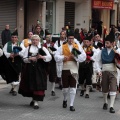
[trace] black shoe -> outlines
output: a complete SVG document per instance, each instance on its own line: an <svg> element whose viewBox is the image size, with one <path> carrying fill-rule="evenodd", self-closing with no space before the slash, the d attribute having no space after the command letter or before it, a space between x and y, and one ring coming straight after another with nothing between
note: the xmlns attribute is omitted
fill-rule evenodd
<svg viewBox="0 0 120 120"><path fill-rule="evenodd" d="M115 113L115 111L113 107L110 107L110 111L108 112L112 113Z"/></svg>
<svg viewBox="0 0 120 120"><path fill-rule="evenodd" d="M75 111L75 108L72 106L70 106L70 111Z"/></svg>
<svg viewBox="0 0 120 120"><path fill-rule="evenodd" d="M34 109L39 109L39 106L38 105L34 105Z"/></svg>
<svg viewBox="0 0 120 120"><path fill-rule="evenodd" d="M67 101L63 101L63 108L66 108L67 106Z"/></svg>
<svg viewBox="0 0 120 120"><path fill-rule="evenodd" d="M85 95L84 94L84 90L81 90L80 95L81 96Z"/></svg>
<svg viewBox="0 0 120 120"><path fill-rule="evenodd" d="M55 92L53 90L51 93L52 96L55 96Z"/></svg>
<svg viewBox="0 0 120 120"><path fill-rule="evenodd" d="M17 94L16 90L15 92L14 90L12 93L13 96L16 96Z"/></svg>
<svg viewBox="0 0 120 120"><path fill-rule="evenodd" d="M30 102L30 106L34 106L34 101L33 100Z"/></svg>
<svg viewBox="0 0 120 120"><path fill-rule="evenodd" d="M14 88L11 88L10 92L8 93L13 93Z"/></svg>
<svg viewBox="0 0 120 120"><path fill-rule="evenodd" d="M103 108L105 110L109 109L108 108L108 104L106 103L104 103Z"/></svg>
<svg viewBox="0 0 120 120"><path fill-rule="evenodd" d="M86 93L85 98L89 98L89 95L87 94Z"/></svg>

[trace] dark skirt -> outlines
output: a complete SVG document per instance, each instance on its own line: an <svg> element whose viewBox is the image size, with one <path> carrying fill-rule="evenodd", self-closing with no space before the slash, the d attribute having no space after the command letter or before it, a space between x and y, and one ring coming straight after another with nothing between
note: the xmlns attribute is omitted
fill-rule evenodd
<svg viewBox="0 0 120 120"><path fill-rule="evenodd" d="M48 67L49 71L49 81L52 82L56 82L57 78L56 65L56 61L55 63L54 57L49 63L49 69Z"/></svg>
<svg viewBox="0 0 120 120"><path fill-rule="evenodd" d="M43 101L45 94L44 92L47 88L47 76L46 71L42 63L40 62L36 62L38 63L27 63L22 66L22 70L21 77L20 86L18 92L18 93L23 95L25 97L31 97L35 100L39 101Z"/></svg>
<svg viewBox="0 0 120 120"><path fill-rule="evenodd" d="M22 60L20 56L16 56L14 59L8 58L7 59L5 55L4 55L1 57L0 58L1 71L2 70L0 73L4 80L6 80L7 83L11 83L12 82L20 80L19 79L19 73L21 72L21 68Z"/></svg>

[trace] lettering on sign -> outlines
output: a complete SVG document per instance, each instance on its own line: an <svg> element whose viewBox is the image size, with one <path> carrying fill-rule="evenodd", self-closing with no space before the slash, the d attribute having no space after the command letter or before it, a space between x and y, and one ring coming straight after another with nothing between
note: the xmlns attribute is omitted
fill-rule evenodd
<svg viewBox="0 0 120 120"><path fill-rule="evenodd" d="M108 0L110 1L106 0L92 0L92 7L98 9L113 9L113 2L114 4L113 0Z"/></svg>

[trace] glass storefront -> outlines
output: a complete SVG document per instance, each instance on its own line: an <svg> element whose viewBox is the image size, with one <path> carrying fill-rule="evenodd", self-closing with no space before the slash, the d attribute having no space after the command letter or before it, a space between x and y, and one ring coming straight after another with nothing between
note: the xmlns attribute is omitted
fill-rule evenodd
<svg viewBox="0 0 120 120"><path fill-rule="evenodd" d="M46 29L48 29L50 33L55 33L55 24L56 26L55 17L55 1L49 1L51 2L46 2Z"/></svg>

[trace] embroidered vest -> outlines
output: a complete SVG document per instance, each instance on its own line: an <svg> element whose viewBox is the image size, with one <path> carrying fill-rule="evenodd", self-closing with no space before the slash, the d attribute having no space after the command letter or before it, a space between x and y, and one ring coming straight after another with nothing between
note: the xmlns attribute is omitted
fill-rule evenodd
<svg viewBox="0 0 120 120"><path fill-rule="evenodd" d="M69 49L67 42L66 44L63 44L62 47L63 51L63 55L68 56L70 56L72 54ZM74 43L73 44L73 48L74 48L78 49L78 45Z"/></svg>
<svg viewBox="0 0 120 120"><path fill-rule="evenodd" d="M12 47L12 42L10 40L7 44L7 51L8 53L12 53L13 52ZM17 45L15 46L20 46L20 43L22 42L17 42Z"/></svg>

